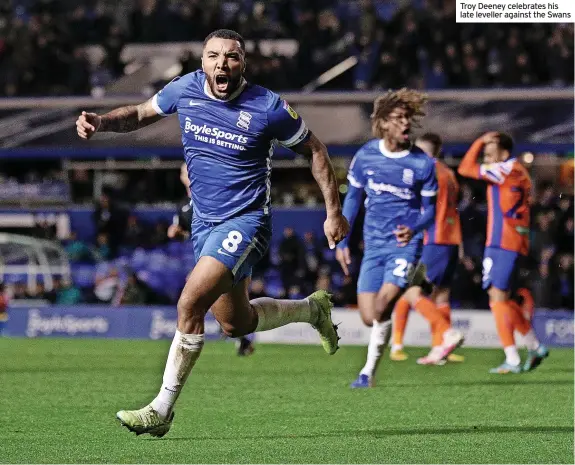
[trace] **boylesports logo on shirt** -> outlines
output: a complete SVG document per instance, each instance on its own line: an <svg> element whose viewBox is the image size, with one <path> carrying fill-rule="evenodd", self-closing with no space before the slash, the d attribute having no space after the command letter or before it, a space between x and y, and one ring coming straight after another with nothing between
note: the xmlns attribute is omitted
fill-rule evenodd
<svg viewBox="0 0 575 465"><path fill-rule="evenodd" d="M206 124L200 125L194 124L190 118L186 116L184 126L184 134L193 133L196 140L207 143L243 151L247 150L242 144L248 143L248 138L245 136L222 130L217 127L209 126Z"/></svg>
<svg viewBox="0 0 575 465"><path fill-rule="evenodd" d="M371 178L369 177L367 187L373 191L378 195L384 192L387 192L400 198L407 200L413 199L413 194L410 189L406 188L402 188L392 185L384 183L377 183Z"/></svg>

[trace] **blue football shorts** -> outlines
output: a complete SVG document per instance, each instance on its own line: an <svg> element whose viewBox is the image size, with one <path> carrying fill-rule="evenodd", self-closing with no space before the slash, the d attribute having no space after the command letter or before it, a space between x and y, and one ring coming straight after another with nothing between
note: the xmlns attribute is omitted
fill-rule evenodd
<svg viewBox="0 0 575 465"><path fill-rule="evenodd" d="M253 267L263 256L267 251L271 237L271 217L260 211L251 211L218 223L205 222L193 217L191 234L196 262L203 256L211 256L225 265L232 273L234 277L234 284L251 275Z"/></svg>
<svg viewBox="0 0 575 465"><path fill-rule="evenodd" d="M388 283L393 284L401 288L407 287L407 276L410 270L415 266L419 259L421 254L421 244L418 240L416 243L409 244L405 247L399 247L394 243L386 247L374 247L366 250L361 265L357 288L357 293L377 293L384 283Z"/></svg>
<svg viewBox="0 0 575 465"><path fill-rule="evenodd" d="M455 245L447 245L429 244L424 246L422 255L421 262L426 265L427 275L428 280L435 286L444 287L449 287L453 279L458 261L458 257L459 247Z"/></svg>

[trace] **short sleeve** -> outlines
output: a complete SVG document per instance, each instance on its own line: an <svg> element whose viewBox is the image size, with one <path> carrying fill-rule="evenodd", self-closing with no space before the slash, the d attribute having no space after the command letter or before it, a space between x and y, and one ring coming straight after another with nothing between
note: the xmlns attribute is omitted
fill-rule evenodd
<svg viewBox="0 0 575 465"><path fill-rule="evenodd" d="M180 77L176 77L161 90L152 97L152 104L154 109L160 116L167 116L176 112L177 110L177 104L182 92L183 84Z"/></svg>
<svg viewBox="0 0 575 465"><path fill-rule="evenodd" d="M307 140L309 137L309 132L303 120L296 111L292 109L286 101L281 99L275 94L273 101L267 112L270 133L272 138L276 139L282 145L289 148Z"/></svg>
<svg viewBox="0 0 575 465"><path fill-rule="evenodd" d="M347 178L350 185L356 188L363 188L365 185L365 179L361 164L360 158L361 150L356 153L356 154L352 160L348 172Z"/></svg>
<svg viewBox="0 0 575 465"><path fill-rule="evenodd" d="M437 180L435 162L431 159L428 160L423 170L421 184L422 185L421 192L421 197L432 197L437 195L438 187L438 182Z"/></svg>

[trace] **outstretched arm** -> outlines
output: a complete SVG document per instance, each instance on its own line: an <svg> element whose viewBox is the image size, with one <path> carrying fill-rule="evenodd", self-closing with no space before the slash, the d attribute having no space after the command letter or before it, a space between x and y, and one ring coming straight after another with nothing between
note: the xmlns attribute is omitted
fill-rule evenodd
<svg viewBox="0 0 575 465"><path fill-rule="evenodd" d="M101 118L101 125L99 130L105 132L116 132L121 133L134 131L141 128L156 122L162 119L162 115L158 114L152 103L152 99L140 104L122 107L105 114Z"/></svg>
<svg viewBox="0 0 575 465"><path fill-rule="evenodd" d="M103 115L83 111L76 122L78 136L84 139L90 139L97 132L109 132L124 133L133 131L149 125L161 119L162 117L153 106L152 99L141 104L122 107L113 110Z"/></svg>

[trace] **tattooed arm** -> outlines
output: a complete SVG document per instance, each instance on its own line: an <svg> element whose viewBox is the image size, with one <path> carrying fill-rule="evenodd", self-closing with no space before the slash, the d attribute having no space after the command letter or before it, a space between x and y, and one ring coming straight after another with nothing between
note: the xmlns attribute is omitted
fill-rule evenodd
<svg viewBox="0 0 575 465"><path fill-rule="evenodd" d="M84 139L89 139L97 132L115 132L120 133L131 132L154 123L163 118L155 110L151 99L141 104L122 107L113 110L103 115L99 115L95 113L82 112L76 122L78 136Z"/></svg>
<svg viewBox="0 0 575 465"><path fill-rule="evenodd" d="M305 141L293 147L292 150L305 157L310 161L312 173L322 192L326 206L327 214L339 214L342 210L335 173L325 145L310 131L310 137Z"/></svg>
<svg viewBox="0 0 575 465"><path fill-rule="evenodd" d="M312 173L322 192L326 206L327 218L324 224L324 229L330 248L334 248L336 243L342 240L347 234L349 230L349 224L342 214L342 210L335 173L326 148L324 144L311 132L310 137L305 141L291 148L296 152L304 156L310 161Z"/></svg>

